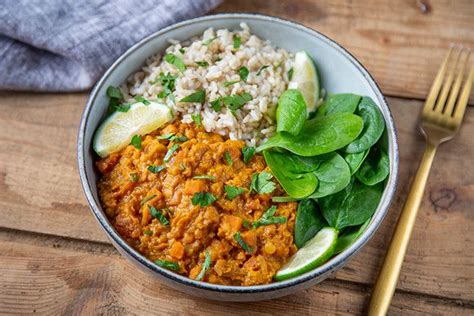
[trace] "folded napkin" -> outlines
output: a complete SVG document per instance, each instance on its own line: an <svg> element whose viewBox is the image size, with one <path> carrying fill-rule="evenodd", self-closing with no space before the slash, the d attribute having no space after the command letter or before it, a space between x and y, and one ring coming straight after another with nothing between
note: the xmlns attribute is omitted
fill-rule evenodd
<svg viewBox="0 0 474 316"><path fill-rule="evenodd" d="M139 40L175 22L205 14L219 4L222 0L42 0L0 0L0 89L47 91L76 91L90 88L98 78L117 57Z"/></svg>

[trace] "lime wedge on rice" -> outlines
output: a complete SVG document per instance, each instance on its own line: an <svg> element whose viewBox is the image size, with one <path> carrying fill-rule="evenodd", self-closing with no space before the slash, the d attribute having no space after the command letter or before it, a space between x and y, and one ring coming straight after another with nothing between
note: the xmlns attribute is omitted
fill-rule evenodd
<svg viewBox="0 0 474 316"><path fill-rule="evenodd" d="M334 253L337 237L337 232L334 228L326 227L322 229L310 240L292 256L288 262L280 269L274 277L275 280L280 281L285 280L300 275L313 269L319 266L328 260Z"/></svg>
<svg viewBox="0 0 474 316"><path fill-rule="evenodd" d="M298 89L302 93L307 106L308 113L311 113L315 111L319 102L320 96L320 85L317 70L313 61L309 55L303 51L295 53L295 58L293 66L293 74L288 87L290 89Z"/></svg>
<svg viewBox="0 0 474 316"><path fill-rule="evenodd" d="M116 111L103 121L96 132L93 141L93 148L99 156L104 157L123 148L129 144L134 135L145 135L161 127L165 124L173 119L173 115L169 107L161 103L151 102L147 105L140 102L131 105L129 110L125 112Z"/></svg>

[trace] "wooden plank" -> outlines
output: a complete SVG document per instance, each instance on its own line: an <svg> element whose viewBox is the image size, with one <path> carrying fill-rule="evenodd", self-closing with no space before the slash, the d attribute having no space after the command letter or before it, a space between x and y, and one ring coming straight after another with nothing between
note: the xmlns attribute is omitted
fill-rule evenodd
<svg viewBox="0 0 474 316"><path fill-rule="evenodd" d="M215 302L210 300L195 298L168 288L144 273L133 267L121 257L110 251L108 246L92 245L85 247L83 242L66 241L56 238L48 238L8 232L0 232L0 285L0 314L129 314L136 315L161 314L165 315L174 314L212 315L223 313L230 315L250 314L255 315L291 314L306 315L325 314L323 315L362 314L368 301L368 289L361 285L330 280L306 290L277 300L241 304L237 303ZM400 293L396 293L389 315L407 315L445 314L468 315L473 312L471 304L430 297Z"/></svg>
<svg viewBox="0 0 474 316"><path fill-rule="evenodd" d="M237 1L225 1L215 12L249 12L266 14L285 18L308 26L325 34L345 47L365 65L387 95L421 98L425 98L437 71L437 68L451 43L460 43L474 50L474 6L471 0L451 1L408 0L400 1L380 0L356 1L324 0L270 0L264 1L241 0ZM474 103L474 91L471 95L471 104Z"/></svg>
<svg viewBox="0 0 474 316"><path fill-rule="evenodd" d="M1 113L0 122L0 202L1 209L0 226L9 228L103 242L108 242L88 210L81 191L76 168L75 151L75 138L80 115L86 98L83 94L70 95L10 94L4 93L0 98ZM474 245L472 231L474 227L472 208L474 201L474 172L472 165L474 154L474 109L469 109L465 124L458 137L440 148L429 183L403 270L399 289L466 300L474 300ZM421 155L423 141L415 130L416 116L422 102L388 98L398 127L401 153L400 186L394 204L381 227L371 242L343 269L337 275L338 279L370 284L374 281L408 188L408 184L415 171Z"/></svg>

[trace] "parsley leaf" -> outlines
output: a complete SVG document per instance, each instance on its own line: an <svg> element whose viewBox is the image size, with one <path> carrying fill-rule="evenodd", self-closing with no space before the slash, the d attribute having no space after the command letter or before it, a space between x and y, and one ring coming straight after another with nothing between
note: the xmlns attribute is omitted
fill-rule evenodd
<svg viewBox="0 0 474 316"><path fill-rule="evenodd" d="M162 165L157 166L153 165L149 165L147 168L147 170L155 174L158 173L166 168L166 166Z"/></svg>
<svg viewBox="0 0 474 316"><path fill-rule="evenodd" d="M123 99L123 95L120 88L112 86L109 86L106 91L106 95L110 98L121 99Z"/></svg>
<svg viewBox="0 0 474 316"><path fill-rule="evenodd" d="M255 147L251 147L245 146L242 148L243 160L246 165L255 154L256 150L256 148Z"/></svg>
<svg viewBox="0 0 474 316"><path fill-rule="evenodd" d="M142 96L136 96L134 99L138 102L140 102L144 104L145 105L149 105L150 103L151 102Z"/></svg>
<svg viewBox="0 0 474 316"><path fill-rule="evenodd" d="M180 48L179 51L182 55L183 54L185 53L185 49L184 48Z"/></svg>
<svg viewBox="0 0 474 316"><path fill-rule="evenodd" d="M259 67L261 68L257 71L256 76L259 76L261 74L263 70L271 66L269 65L263 65L265 66Z"/></svg>
<svg viewBox="0 0 474 316"><path fill-rule="evenodd" d="M143 231L143 234L149 236L153 234L153 232L149 229L147 229Z"/></svg>
<svg viewBox="0 0 474 316"><path fill-rule="evenodd" d="M275 224L280 224L285 223L287 222L287 218L282 216L278 216L278 217L274 216L274 215L277 210L277 206L273 206L271 207L265 211L261 218L253 223L253 228L256 228L260 226Z"/></svg>
<svg viewBox="0 0 474 316"><path fill-rule="evenodd" d="M179 149L180 145L178 144L173 144L170 148L165 155L163 159L164 162L169 162L170 159L174 152Z"/></svg>
<svg viewBox="0 0 474 316"><path fill-rule="evenodd" d="M251 182L250 191L254 191L257 193L262 194L266 194L270 193L274 191L276 187L274 182L270 180L274 177L269 173L264 171L263 172L254 174L253 173Z"/></svg>
<svg viewBox="0 0 474 316"><path fill-rule="evenodd" d="M234 49L238 49L241 45L241 38L236 34L234 34L233 37L233 47Z"/></svg>
<svg viewBox="0 0 474 316"><path fill-rule="evenodd" d="M248 77L249 73L248 67L247 69L245 66L243 66L239 68L239 74L240 78L242 81L246 81Z"/></svg>
<svg viewBox="0 0 474 316"><path fill-rule="evenodd" d="M235 110L239 109L243 106L249 101L253 99L251 95L245 92L241 94L237 94L223 97L223 101L226 106L231 110Z"/></svg>
<svg viewBox="0 0 474 316"><path fill-rule="evenodd" d="M116 105L115 104L114 109L115 111L124 112L128 112L131 106L129 103L123 103L125 104Z"/></svg>
<svg viewBox="0 0 474 316"><path fill-rule="evenodd" d="M163 268L175 271L179 271L180 267L178 263L176 262L169 261L165 260L157 260L156 259L155 264Z"/></svg>
<svg viewBox="0 0 474 316"><path fill-rule="evenodd" d="M199 192L195 193L191 200L193 205L198 205L202 207L208 206L209 205L215 202L217 199L212 193L206 192Z"/></svg>
<svg viewBox="0 0 474 316"><path fill-rule="evenodd" d="M209 268L211 263L211 257L209 251L206 250L205 255L205 259L202 268L200 272L197 276L195 280L200 281L204 276L206 272Z"/></svg>
<svg viewBox="0 0 474 316"><path fill-rule="evenodd" d="M148 205L150 212L150 213L153 218L157 218L164 226L169 226L170 223L168 219L164 216L162 212L159 211L154 207L150 205Z"/></svg>
<svg viewBox="0 0 474 316"><path fill-rule="evenodd" d="M251 228L251 222L246 219L243 219L242 223L243 227L247 228L247 229Z"/></svg>
<svg viewBox="0 0 474 316"><path fill-rule="evenodd" d="M249 246L242 238L240 234L240 232L236 232L233 237L234 237L234 241L235 239L239 245L248 253L251 254L253 251L252 247Z"/></svg>
<svg viewBox="0 0 474 316"><path fill-rule="evenodd" d="M287 73L288 79L289 80L291 81L293 76L293 72L294 72L293 68L290 68Z"/></svg>
<svg viewBox="0 0 474 316"><path fill-rule="evenodd" d="M201 67L208 67L209 65L210 64L206 61L196 61L196 64Z"/></svg>
<svg viewBox="0 0 474 316"><path fill-rule="evenodd" d="M201 175L197 176L194 176L193 179L205 179L213 181L217 180L216 179L216 177L215 176L207 175Z"/></svg>
<svg viewBox="0 0 474 316"><path fill-rule="evenodd" d="M210 105L213 110L217 112L219 112L221 110L222 106L221 104L222 100L220 97L218 99L211 101L210 100Z"/></svg>
<svg viewBox="0 0 474 316"><path fill-rule="evenodd" d="M227 199L231 200L235 198L237 196L245 192L245 189L243 188L237 187L235 186L225 185L224 188L226 195Z"/></svg>
<svg viewBox="0 0 474 316"><path fill-rule="evenodd" d="M217 37L213 37L208 39L204 41L203 40L203 45L207 46L215 40L217 39Z"/></svg>
<svg viewBox="0 0 474 316"><path fill-rule="evenodd" d="M197 91L181 99L179 102L185 102L198 103L203 104L205 101L206 93L205 95L205 90L200 89L202 90L197 90Z"/></svg>
<svg viewBox="0 0 474 316"><path fill-rule="evenodd" d="M192 119L195 123L198 128L202 126L202 119L201 114L193 114L191 115Z"/></svg>
<svg viewBox="0 0 474 316"><path fill-rule="evenodd" d="M169 53L164 56L164 60L170 64L171 64L176 67L176 68L182 72L186 69L186 67L182 59L179 57L171 53Z"/></svg>
<svg viewBox="0 0 474 316"><path fill-rule="evenodd" d="M131 140L130 144L134 146L137 150L141 150L142 149L141 142L141 136L139 135L134 135Z"/></svg>
<svg viewBox="0 0 474 316"><path fill-rule="evenodd" d="M188 140L189 139L185 136L184 135L180 136L175 135L171 133L170 134L166 134L158 136L157 138L161 140L168 140L172 142L184 142Z"/></svg>
<svg viewBox="0 0 474 316"><path fill-rule="evenodd" d="M231 166L233 165L233 161L231 156L229 152L227 150L224 154L225 159L227 163L227 165Z"/></svg>

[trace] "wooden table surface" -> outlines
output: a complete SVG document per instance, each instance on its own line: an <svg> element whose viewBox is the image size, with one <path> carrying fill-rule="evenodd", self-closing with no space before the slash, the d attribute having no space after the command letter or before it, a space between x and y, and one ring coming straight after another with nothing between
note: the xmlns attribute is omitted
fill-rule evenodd
<svg viewBox="0 0 474 316"><path fill-rule="evenodd" d="M386 95L398 129L401 160L399 186L394 202L383 224L372 240L341 270L324 282L305 291L276 300L252 303L223 303L194 298L168 288L132 266L113 248L91 214L81 191L76 164L76 133L87 93L67 94L48 94L0 92L0 313L81 314L217 314L361 314L366 310L371 290L423 149L423 140L417 130L416 118L440 62L450 42L458 42L474 49L474 1L446 1L412 0L396 1L270 0L262 1L240 0L226 2L216 12L248 11L280 16L313 27L341 43L363 63L373 75ZM474 110L471 106L467 111L464 125L458 137L441 147L436 157L390 313L396 315L437 314L474 315Z"/></svg>

